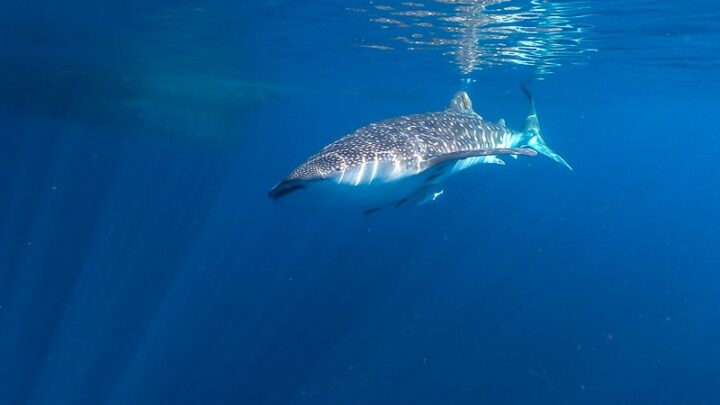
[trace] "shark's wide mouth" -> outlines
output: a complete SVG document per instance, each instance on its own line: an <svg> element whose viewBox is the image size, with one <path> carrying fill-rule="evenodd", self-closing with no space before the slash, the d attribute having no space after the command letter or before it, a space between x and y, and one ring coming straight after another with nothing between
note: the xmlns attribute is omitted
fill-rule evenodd
<svg viewBox="0 0 720 405"><path fill-rule="evenodd" d="M275 201L296 191L303 189L307 187L303 182L296 180L283 180L270 190L268 194L269 198Z"/></svg>

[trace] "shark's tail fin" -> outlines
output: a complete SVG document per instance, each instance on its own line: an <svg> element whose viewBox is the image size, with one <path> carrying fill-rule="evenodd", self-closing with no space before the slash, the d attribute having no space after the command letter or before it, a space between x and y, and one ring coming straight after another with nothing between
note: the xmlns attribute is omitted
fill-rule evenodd
<svg viewBox="0 0 720 405"><path fill-rule="evenodd" d="M541 135L540 128L533 98L529 90L523 86L523 90L530 103L530 110L526 120L524 130L520 133L516 134L517 140L513 146L516 147L528 147L533 149L539 153L546 156L572 170L572 168L561 156L556 153L546 144Z"/></svg>

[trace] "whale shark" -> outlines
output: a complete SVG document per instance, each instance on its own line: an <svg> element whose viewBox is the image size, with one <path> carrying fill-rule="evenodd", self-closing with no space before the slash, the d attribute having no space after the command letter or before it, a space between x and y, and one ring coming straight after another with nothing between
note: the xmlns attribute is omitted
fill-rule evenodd
<svg viewBox="0 0 720 405"><path fill-rule="evenodd" d="M269 197L274 200L283 200L301 206L323 209L351 208L370 214L384 208L418 205L435 200L444 193L442 182L453 174L479 164L505 164L501 157L536 156L539 152L571 170L571 166L548 146L542 138L534 101L530 91L522 88L530 103L530 108L523 130L515 131L508 128L503 119L493 123L484 119L474 111L469 95L463 91L457 92L446 109L442 111L402 116L370 124L356 130L329 144L306 160L270 190Z"/></svg>

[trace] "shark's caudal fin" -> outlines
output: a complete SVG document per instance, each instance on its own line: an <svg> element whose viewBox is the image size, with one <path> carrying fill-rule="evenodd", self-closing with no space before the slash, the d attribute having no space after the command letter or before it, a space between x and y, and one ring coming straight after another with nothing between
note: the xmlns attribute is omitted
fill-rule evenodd
<svg viewBox="0 0 720 405"><path fill-rule="evenodd" d="M572 168L561 156L556 153L546 144L541 135L540 128L533 98L527 87L522 88L531 105L530 111L526 119L525 126L521 133L515 134L518 138L514 143L513 147L528 147L533 149L539 153L546 156L572 170Z"/></svg>

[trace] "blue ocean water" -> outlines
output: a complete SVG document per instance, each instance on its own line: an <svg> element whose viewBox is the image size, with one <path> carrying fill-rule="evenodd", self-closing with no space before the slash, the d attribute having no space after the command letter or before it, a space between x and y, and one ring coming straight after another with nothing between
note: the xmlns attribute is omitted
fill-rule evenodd
<svg viewBox="0 0 720 405"><path fill-rule="evenodd" d="M415 0L101 1L45 1L0 3L0 404L720 404L720 209L720 167L717 163L720 77L720 8L715 1ZM520 129L528 107L520 86L533 89L545 140L575 167L571 172L543 156L472 168L447 180L443 197L430 204L373 214L301 210L272 202L266 192L299 163L327 143L363 125L389 117L444 108L457 90L467 90L479 114Z"/></svg>

